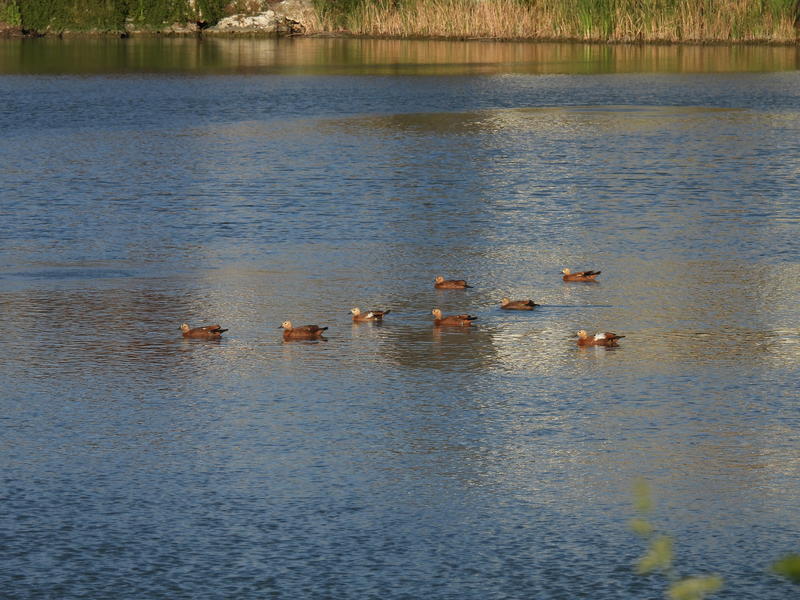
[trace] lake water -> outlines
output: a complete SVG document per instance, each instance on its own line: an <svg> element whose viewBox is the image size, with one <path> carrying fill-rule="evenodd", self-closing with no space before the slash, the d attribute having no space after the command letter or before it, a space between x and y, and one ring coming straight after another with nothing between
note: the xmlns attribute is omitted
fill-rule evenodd
<svg viewBox="0 0 800 600"><path fill-rule="evenodd" d="M634 482L642 477L652 485L656 508L647 517L675 541L675 574L721 574L726 583L718 598L786 600L798 589L768 571L773 560L800 549L800 419L797 384L800 374L800 73L796 48L590 46L522 43L145 38L125 40L0 40L0 316L1 437L0 586L5 598L100 598L651 599L663 597L667 579L634 573L647 544L630 533ZM285 319L328 326L327 341L283 343L278 327ZM434 307L478 316L472 329L435 330L429 312ZM617 349L576 347L578 329L625 334ZM229 327L221 341L183 340L181 322ZM351 324L349 308L392 309L382 325ZM596 284L566 284L558 272L563 268L603 270ZM533 299L542 306L526 314L498 310L502 296ZM468 278L467 291L434 291L433 278Z"/></svg>

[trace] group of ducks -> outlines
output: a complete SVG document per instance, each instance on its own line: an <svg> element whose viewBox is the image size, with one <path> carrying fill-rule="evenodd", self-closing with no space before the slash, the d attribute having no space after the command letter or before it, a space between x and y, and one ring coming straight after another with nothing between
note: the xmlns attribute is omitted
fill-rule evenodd
<svg viewBox="0 0 800 600"><path fill-rule="evenodd" d="M292 322L287 320L281 324L284 340L302 339L307 340L319 339L328 328L315 325L293 326ZM579 346L618 346L617 341L624 337L610 332L597 333L591 337L584 329L577 332L577 342ZM226 330L217 324L192 328L184 322L180 328L184 338L219 339ZM431 311L434 318L434 327L450 326L469 327L477 317L466 314L444 316L439 308L435 308ZM350 310L353 322L382 322L385 315L389 314L391 310L372 310L364 313L357 307ZM563 282L594 282L601 272L589 270L574 273L567 268L561 270ZM506 310L532 310L539 305L530 300L513 300L502 298L500 308ZM464 289L472 287L464 280L447 280L439 276L434 279L434 288L439 289Z"/></svg>

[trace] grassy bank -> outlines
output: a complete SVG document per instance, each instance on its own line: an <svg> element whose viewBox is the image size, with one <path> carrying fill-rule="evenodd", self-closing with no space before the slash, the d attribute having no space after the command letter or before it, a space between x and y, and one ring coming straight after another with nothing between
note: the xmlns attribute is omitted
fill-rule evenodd
<svg viewBox="0 0 800 600"><path fill-rule="evenodd" d="M64 31L114 33L124 32L127 26L137 29L158 31L166 25L176 23L215 22L223 16L223 11L230 0L0 0L0 23L27 31L43 33L60 33Z"/></svg>
<svg viewBox="0 0 800 600"><path fill-rule="evenodd" d="M798 0L393 0L319 0L318 7L323 28L329 30L341 28L358 35L517 39L522 38L623 42L640 41L663 42L750 42L797 43L797 25Z"/></svg>
<svg viewBox="0 0 800 600"><path fill-rule="evenodd" d="M313 0L317 17L307 24L307 33L342 32L366 36L570 40L612 42L748 42L797 43L800 0ZM158 31L173 23L214 23L223 16L240 13L256 13L269 8L269 0L0 0L0 23L30 31L57 33L69 31L121 32L126 29Z"/></svg>

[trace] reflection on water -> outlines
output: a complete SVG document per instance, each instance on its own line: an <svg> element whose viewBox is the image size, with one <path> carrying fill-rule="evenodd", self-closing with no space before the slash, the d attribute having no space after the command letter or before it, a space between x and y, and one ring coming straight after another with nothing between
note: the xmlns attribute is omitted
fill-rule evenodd
<svg viewBox="0 0 800 600"><path fill-rule="evenodd" d="M247 37L177 38L148 36L122 39L80 37L0 40L0 74L55 73L126 73L137 72L160 73L274 73L404 75L440 75L513 73L524 74L571 74L648 72L703 73L798 70L798 49L792 46L724 45L668 45L549 43L483 41L478 42L317 38L259 38Z"/></svg>
<svg viewBox="0 0 800 600"><path fill-rule="evenodd" d="M627 535L630 481L644 475L661 494L659 519L682 543L681 558L697 572L719 572L729 586L769 600L790 597L759 563L797 541L798 435L795 388L800 368L800 337L797 332L800 117L797 72L724 75L524 76L519 69L547 69L585 52L617 56L607 69L632 69L625 52L670 56L676 49L445 43L431 45L442 61L400 69L458 69L464 77L262 77L257 75L218 77L0 77L0 175L0 306L4 327L0 358L4 500L0 586L16 597L331 597L586 598L657 597L662 591L629 569L639 546ZM271 48L277 53L315 48L332 74L346 68L324 53L339 47L378 73L380 52L412 57L425 46L406 41L206 40L210 47ZM279 325L286 320L328 326L326 341L283 341ZM625 334L617 349L576 347L578 329ZM514 76L470 77L476 47L507 55L490 67ZM177 328L216 321L229 330L220 341L184 340ZM433 328L430 310L477 315L471 328ZM351 322L352 306L392 309L382 324ZM603 270L595 285L563 283L564 268ZM531 298L542 305L527 313L500 310L501 297ZM718 60L732 66L749 53L782 56L786 49L740 49ZM438 274L470 280L469 290L434 290ZM195 40L139 41L174 48L172 70ZM308 73L317 63L295 56L285 70ZM724 48L682 48L684 53L723 57ZM118 68L150 69L145 58ZM240 68L225 57L220 71Z"/></svg>

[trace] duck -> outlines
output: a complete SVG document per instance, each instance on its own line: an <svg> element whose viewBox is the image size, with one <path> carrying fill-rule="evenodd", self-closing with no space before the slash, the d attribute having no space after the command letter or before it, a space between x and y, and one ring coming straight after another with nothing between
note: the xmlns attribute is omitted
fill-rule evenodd
<svg viewBox="0 0 800 600"><path fill-rule="evenodd" d="M507 310L533 310L537 306L541 306L529 299L525 300L515 300L513 301L506 297L501 299L501 304L500 308Z"/></svg>
<svg viewBox="0 0 800 600"><path fill-rule="evenodd" d="M618 340L627 336L621 336L611 332L596 333L595 335L590 337L584 329L577 332L578 339L576 343L580 346L599 346L614 347L618 346L617 340Z"/></svg>
<svg viewBox="0 0 800 600"><path fill-rule="evenodd" d="M435 278L434 287L437 289L463 289L472 287L464 280L445 280L443 276L438 276Z"/></svg>
<svg viewBox="0 0 800 600"><path fill-rule="evenodd" d="M223 328L218 324L203 326L192 328L186 323L184 323L179 327L184 338L216 339L221 338L223 332L228 331L228 329Z"/></svg>
<svg viewBox="0 0 800 600"><path fill-rule="evenodd" d="M360 308L356 307L350 310L353 322L382 322L384 316L392 311L389 309L384 311L376 310L369 311L365 313L361 312Z"/></svg>
<svg viewBox="0 0 800 600"><path fill-rule="evenodd" d="M572 273L569 268L564 268L561 272L563 274L562 281L568 282L595 281L596 276L602 272L589 270Z"/></svg>
<svg viewBox="0 0 800 600"><path fill-rule="evenodd" d="M319 339L328 327L320 327L317 325L306 325L297 327L293 327L292 322L287 320L283 322L279 328L284 329L283 334L284 340L291 339Z"/></svg>
<svg viewBox="0 0 800 600"><path fill-rule="evenodd" d="M436 308L431 311L434 318L434 326L438 327L441 326L471 326L472 322L478 318L467 314L447 316L443 317L440 309Z"/></svg>

